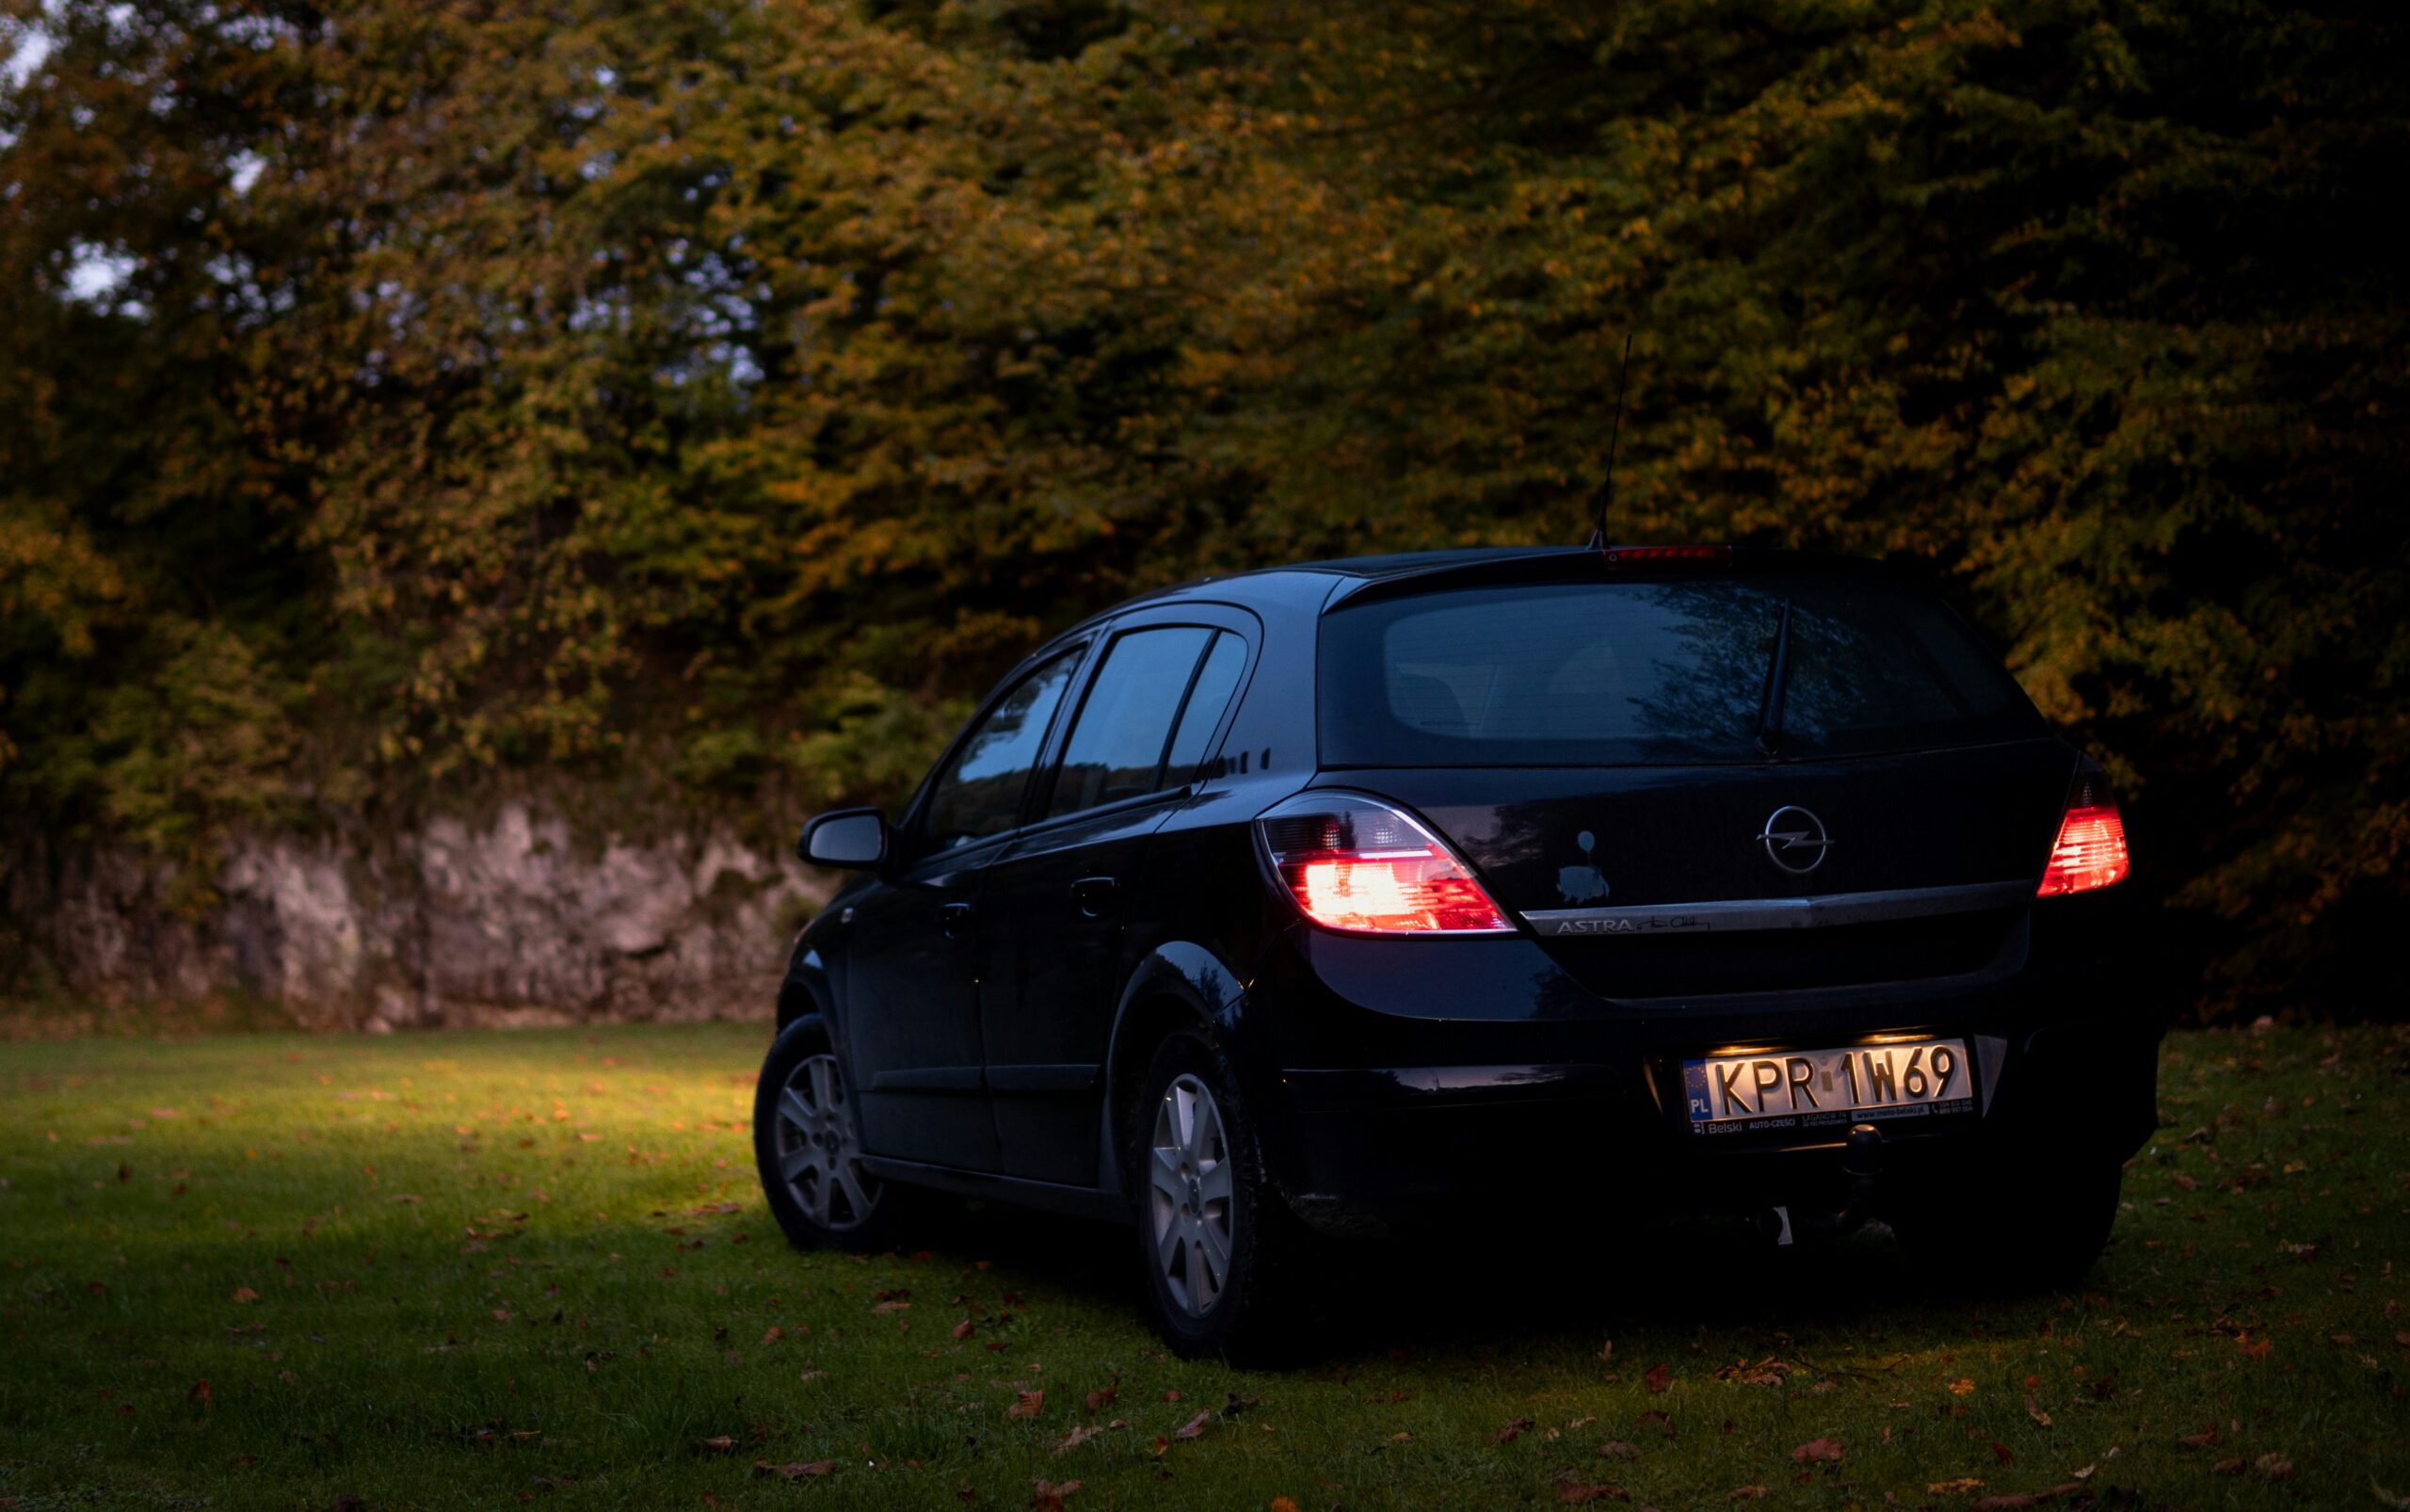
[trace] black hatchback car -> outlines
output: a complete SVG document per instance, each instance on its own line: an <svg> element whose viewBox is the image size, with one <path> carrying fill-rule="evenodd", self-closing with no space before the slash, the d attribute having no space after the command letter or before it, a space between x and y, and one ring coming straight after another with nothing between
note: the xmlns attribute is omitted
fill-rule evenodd
<svg viewBox="0 0 2410 1512"><path fill-rule="evenodd" d="M1309 1285L1309 1246L1472 1213L1576 1230L1646 1211L1736 1210L1778 1244L1832 1235L1877 1215L1941 1279L1999 1286L2068 1283L2097 1258L2116 1213L2121 1166L2154 1128L2158 1017L2133 977L2124 828L2102 771L2049 729L1994 655L1933 593L1873 563L1713 546L1463 552L1327 561L1199 583L1133 601L1052 639L1005 679L893 822L868 809L818 815L802 832L808 861L858 872L795 941L756 1103L757 1159L773 1211L796 1244L879 1248L916 1187L1129 1222L1161 1331L1183 1354L1261 1352Z"/></svg>

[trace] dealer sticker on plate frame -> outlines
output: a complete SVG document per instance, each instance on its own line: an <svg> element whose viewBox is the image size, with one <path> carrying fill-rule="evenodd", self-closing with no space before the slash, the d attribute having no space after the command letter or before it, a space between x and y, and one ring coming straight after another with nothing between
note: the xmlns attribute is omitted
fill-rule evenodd
<svg viewBox="0 0 2410 1512"><path fill-rule="evenodd" d="M1974 1056L1964 1039L1922 1039L1830 1049L1742 1054L1684 1060L1683 1076L1688 1121L1695 1134L1729 1134L1974 1113Z"/></svg>

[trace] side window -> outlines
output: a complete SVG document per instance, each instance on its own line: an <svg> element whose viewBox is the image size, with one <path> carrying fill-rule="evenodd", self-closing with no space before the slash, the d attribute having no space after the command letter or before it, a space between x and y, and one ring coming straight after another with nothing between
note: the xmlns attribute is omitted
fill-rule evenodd
<svg viewBox="0 0 2410 1512"><path fill-rule="evenodd" d="M1190 778L1206 757L1206 747L1236 690L1246 662L1245 641L1239 635L1224 631L1217 635L1197 675L1169 749L1165 774L1166 782L1181 782Z"/></svg>
<svg viewBox="0 0 2410 1512"><path fill-rule="evenodd" d="M1130 632L1114 640L1075 720L1049 807L1050 815L1064 814L1155 791L1174 725L1202 653L1215 632L1200 627L1169 627Z"/></svg>
<svg viewBox="0 0 2410 1512"><path fill-rule="evenodd" d="M1074 647L1046 663L1020 682L975 728L934 782L924 826L926 834L943 847L1003 832L1016 825L1028 780L1038 759L1050 723L1081 658L1082 649Z"/></svg>

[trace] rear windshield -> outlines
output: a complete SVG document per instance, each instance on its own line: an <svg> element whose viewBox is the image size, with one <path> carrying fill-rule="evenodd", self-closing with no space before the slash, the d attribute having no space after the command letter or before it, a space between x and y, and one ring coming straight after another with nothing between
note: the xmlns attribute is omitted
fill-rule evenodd
<svg viewBox="0 0 2410 1512"><path fill-rule="evenodd" d="M1340 608L1323 621L1319 653L1319 732L1325 766L1566 765L1763 761L1758 736L1783 603L1791 604L1779 750L1786 759L1985 742L2038 732L2040 719L2013 679L1959 619L1934 599L1881 581L1771 576L1461 589Z"/></svg>

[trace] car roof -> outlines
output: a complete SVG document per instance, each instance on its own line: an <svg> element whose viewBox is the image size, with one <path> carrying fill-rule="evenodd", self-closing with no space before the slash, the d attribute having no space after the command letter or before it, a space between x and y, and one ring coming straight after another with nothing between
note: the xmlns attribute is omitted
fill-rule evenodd
<svg viewBox="0 0 2410 1512"><path fill-rule="evenodd" d="M1551 576L1568 567L1592 563L1613 564L1613 556L1589 544L1475 548L1386 554L1301 561L1222 575L1211 575L1141 594L1104 612L1108 616L1139 605L1174 599L1269 592L1285 597L1305 589L1334 603L1375 584L1409 590L1404 580L1429 579L1433 586L1515 581ZM1637 577L1658 572L1727 571L1741 570L1898 577L1898 567L1876 559L1813 552L1747 547L1715 548L1720 554L1712 562L1631 560L1614 571L1617 577ZM1608 552L1631 552L1636 548L1615 546Z"/></svg>
<svg viewBox="0 0 2410 1512"><path fill-rule="evenodd" d="M1316 600L1328 594L1335 579L1369 582L1486 565L1574 557L1587 555L1592 548L1577 546L1475 548L1369 555L1281 564L1224 574L1211 574L1137 595L1091 619L1117 614L1133 607L1185 598L1210 598L1234 593L1293 591L1309 581Z"/></svg>

